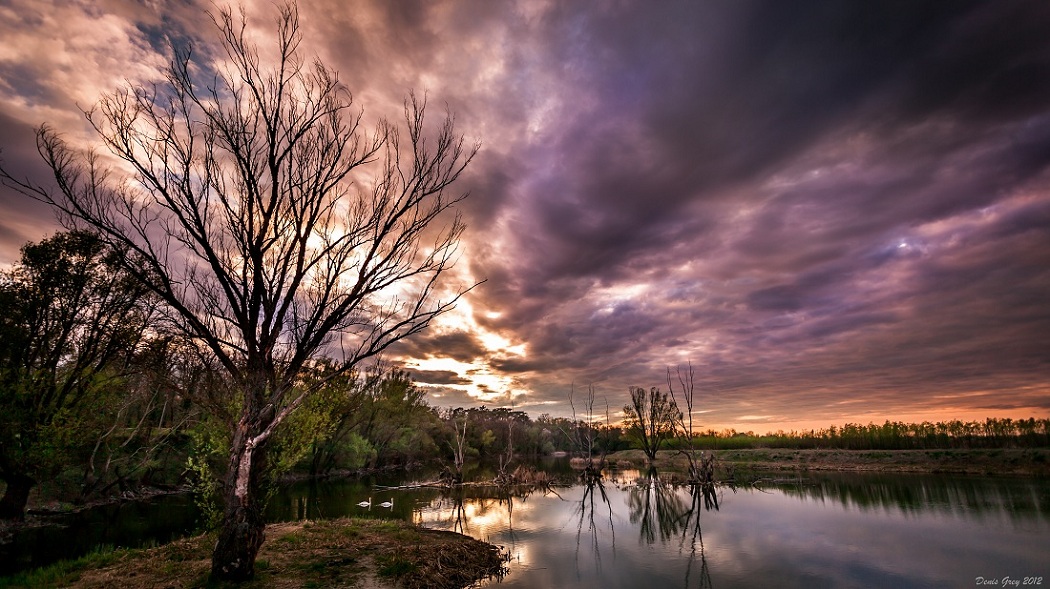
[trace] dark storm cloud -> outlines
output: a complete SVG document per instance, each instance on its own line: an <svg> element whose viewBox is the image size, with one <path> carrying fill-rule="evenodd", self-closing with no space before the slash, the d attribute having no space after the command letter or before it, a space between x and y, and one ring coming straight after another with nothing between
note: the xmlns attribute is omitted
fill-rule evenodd
<svg viewBox="0 0 1050 589"><path fill-rule="evenodd" d="M524 393L514 403L564 415L569 387L594 383L615 409L628 385L662 385L665 365L693 361L715 424L763 424L805 419L844 421L846 416L960 415L969 410L1045 410L1049 393L1050 267L1050 7L1039 2L627 2L602 4L525 2L342 2L302 1L305 45L336 69L370 119L396 116L408 90L426 91L434 117L448 107L462 132L485 145L460 182L467 230L459 270L467 282L487 280L465 297L473 312L468 322L442 326L391 350L409 360L449 359L475 369L420 368L419 379L447 405L467 401L466 382L495 395L501 385ZM73 43L0 61L4 156L32 166L31 116L73 112L87 82L43 57L78 47ZM160 3L152 13L135 4L113 1L86 18L127 36L112 52L126 60L207 29L198 7L188 3ZM7 258L32 231L32 213L4 195L0 232ZM23 30L48 26L47 11L24 10ZM491 336L502 337L510 347L495 349ZM273 11L261 2L249 12Z"/></svg>
<svg viewBox="0 0 1050 589"><path fill-rule="evenodd" d="M431 331L425 332L414 338L400 342L395 350L397 354L415 358L435 357L442 358L449 358L468 363L486 354L486 349L474 334L462 330L450 332L438 333Z"/></svg>
<svg viewBox="0 0 1050 589"><path fill-rule="evenodd" d="M470 379L464 377L453 371L439 371L411 370L410 374L414 381L424 385L465 385L471 383Z"/></svg>
<svg viewBox="0 0 1050 589"><path fill-rule="evenodd" d="M535 186L537 194L518 239L525 260L514 280L541 302L511 316L525 325L534 348L546 340L559 357L574 339L581 309L568 311L577 321L537 321L580 303L562 291L589 292L598 283L647 278L645 270L631 265L635 259L659 258L664 269L712 250L688 242L710 245L712 232L737 245L721 252L736 266L764 272L758 283L783 275L786 281L737 292L738 296L765 311L813 309L849 298L849 280L898 256L892 233L991 203L1024 186L1046 168L1049 142L1038 111L1048 94L1043 81L1022 88L1013 83L1006 98L992 80L1013 80L1017 71L1045 71L1047 44L1036 26L1006 27L1008 21L1047 22L1045 9L1030 5L990 14L988 5L841 5L822 3L811 10L792 4L756 6L745 14L714 15L719 24L737 24L717 48L687 40L703 11L665 18L627 14L573 20L588 42L558 48L588 82L582 97L602 95L551 138L559 161ZM792 167L808 151L830 165L849 166L855 154L832 152L838 142L867 142L862 169L829 170L827 179L781 190L760 183ZM731 199L763 210L750 224L695 217L726 212L704 202ZM646 322L619 318L618 334L647 331ZM663 43L641 44L646 26L659 27ZM856 326L886 322L893 313L870 312ZM587 325L583 331L607 342L602 326ZM663 46L677 49L676 60L659 53ZM974 47L987 47L996 58L988 59ZM719 58L702 59L702 51L713 51ZM715 270L732 276L731 265Z"/></svg>
<svg viewBox="0 0 1050 589"><path fill-rule="evenodd" d="M28 241L35 241L58 229L49 207L0 184L0 266L18 260L20 247ZM33 128L0 111L0 160L15 177L41 179L47 179L47 170L35 148L35 134Z"/></svg>

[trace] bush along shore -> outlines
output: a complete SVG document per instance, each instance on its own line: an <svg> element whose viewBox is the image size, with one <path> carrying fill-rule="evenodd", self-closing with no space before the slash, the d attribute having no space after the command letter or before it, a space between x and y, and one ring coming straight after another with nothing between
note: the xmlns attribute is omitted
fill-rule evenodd
<svg viewBox="0 0 1050 589"><path fill-rule="evenodd" d="M808 471L879 472L1025 476L1050 477L1050 449L1040 448L893 450L798 449L754 448L730 450L706 450L718 460L721 480L748 472ZM645 455L639 449L612 453L607 458L614 465L638 467L646 465ZM679 451L661 450L653 464L659 468L678 470L687 465L687 460Z"/></svg>
<svg viewBox="0 0 1050 589"><path fill-rule="evenodd" d="M425 529L401 521L340 518L332 520L284 523L267 526L267 537L256 562L256 575L253 580L235 586L247 589L269 587L358 587L377 589L389 587L450 589L464 587L488 577L501 577L505 572L506 556L501 548L457 533ZM212 533L183 539L155 548L123 550L101 550L81 558L60 563L0 580L0 587L68 587L80 589L119 587L132 589L162 587L181 588L226 586L209 583L208 578L216 535Z"/></svg>

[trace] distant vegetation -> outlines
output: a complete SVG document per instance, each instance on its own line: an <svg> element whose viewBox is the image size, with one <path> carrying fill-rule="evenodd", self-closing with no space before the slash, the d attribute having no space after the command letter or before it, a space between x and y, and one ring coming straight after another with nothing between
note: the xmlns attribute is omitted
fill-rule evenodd
<svg viewBox="0 0 1050 589"><path fill-rule="evenodd" d="M989 418L983 421L958 421L910 423L886 421L882 424L870 423L866 425L848 423L839 427L834 425L826 429L769 433L763 435L726 430L719 432L708 430L695 436L699 446L708 449L781 448L803 449L814 448L868 450L986 448L1029 448L1050 446L1050 419L1027 419Z"/></svg>

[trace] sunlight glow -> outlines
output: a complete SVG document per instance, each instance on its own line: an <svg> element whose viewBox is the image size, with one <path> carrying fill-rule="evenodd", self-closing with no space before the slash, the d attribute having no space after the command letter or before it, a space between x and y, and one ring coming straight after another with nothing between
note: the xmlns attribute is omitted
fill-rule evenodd
<svg viewBox="0 0 1050 589"><path fill-rule="evenodd" d="M418 384L425 387L439 386L461 391L481 402L493 402L502 398L509 402L525 393L511 377L497 374L490 366L492 358L524 358L527 354L526 343L516 344L503 335L480 326L474 318L475 312L470 302L463 298L453 311L438 318L431 328L438 333L466 332L475 337L485 348L485 353L469 362L449 357L430 356L425 358L403 358L406 369L413 370L443 372L452 372L463 379L470 380L470 384L451 383L438 385L421 380Z"/></svg>

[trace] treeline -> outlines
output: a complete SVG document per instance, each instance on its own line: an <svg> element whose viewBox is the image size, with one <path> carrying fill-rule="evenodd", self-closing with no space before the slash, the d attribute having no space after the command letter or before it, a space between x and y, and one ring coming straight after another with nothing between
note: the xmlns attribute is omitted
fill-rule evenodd
<svg viewBox="0 0 1050 589"><path fill-rule="evenodd" d="M727 429L722 431L708 430L694 434L692 447L699 450L743 449L754 448L882 450L933 449L1022 448L1050 447L1050 419L989 418L982 421L957 421L911 423L886 421L882 424L846 424L822 429L758 434ZM440 411L444 423L459 419L467 419L468 457L493 460L507 452L509 438L516 456L532 458L560 452L576 455L587 455L587 440L594 441L590 454L594 456L643 447L630 425L615 425L542 415L533 420L523 412L503 408L491 409L482 407ZM687 448L690 442L684 435L677 435L666 440L661 449L676 451Z"/></svg>
<svg viewBox="0 0 1050 589"><path fill-rule="evenodd" d="M983 421L958 421L910 423L887 421L882 424L869 423L865 425L849 423L824 429L786 432L781 431L759 435L749 432L743 433L730 429L719 432L711 430L695 435L696 446L707 449L735 449L758 448L888 450L919 449L1022 448L1050 447L1050 419L1035 419L988 418Z"/></svg>

